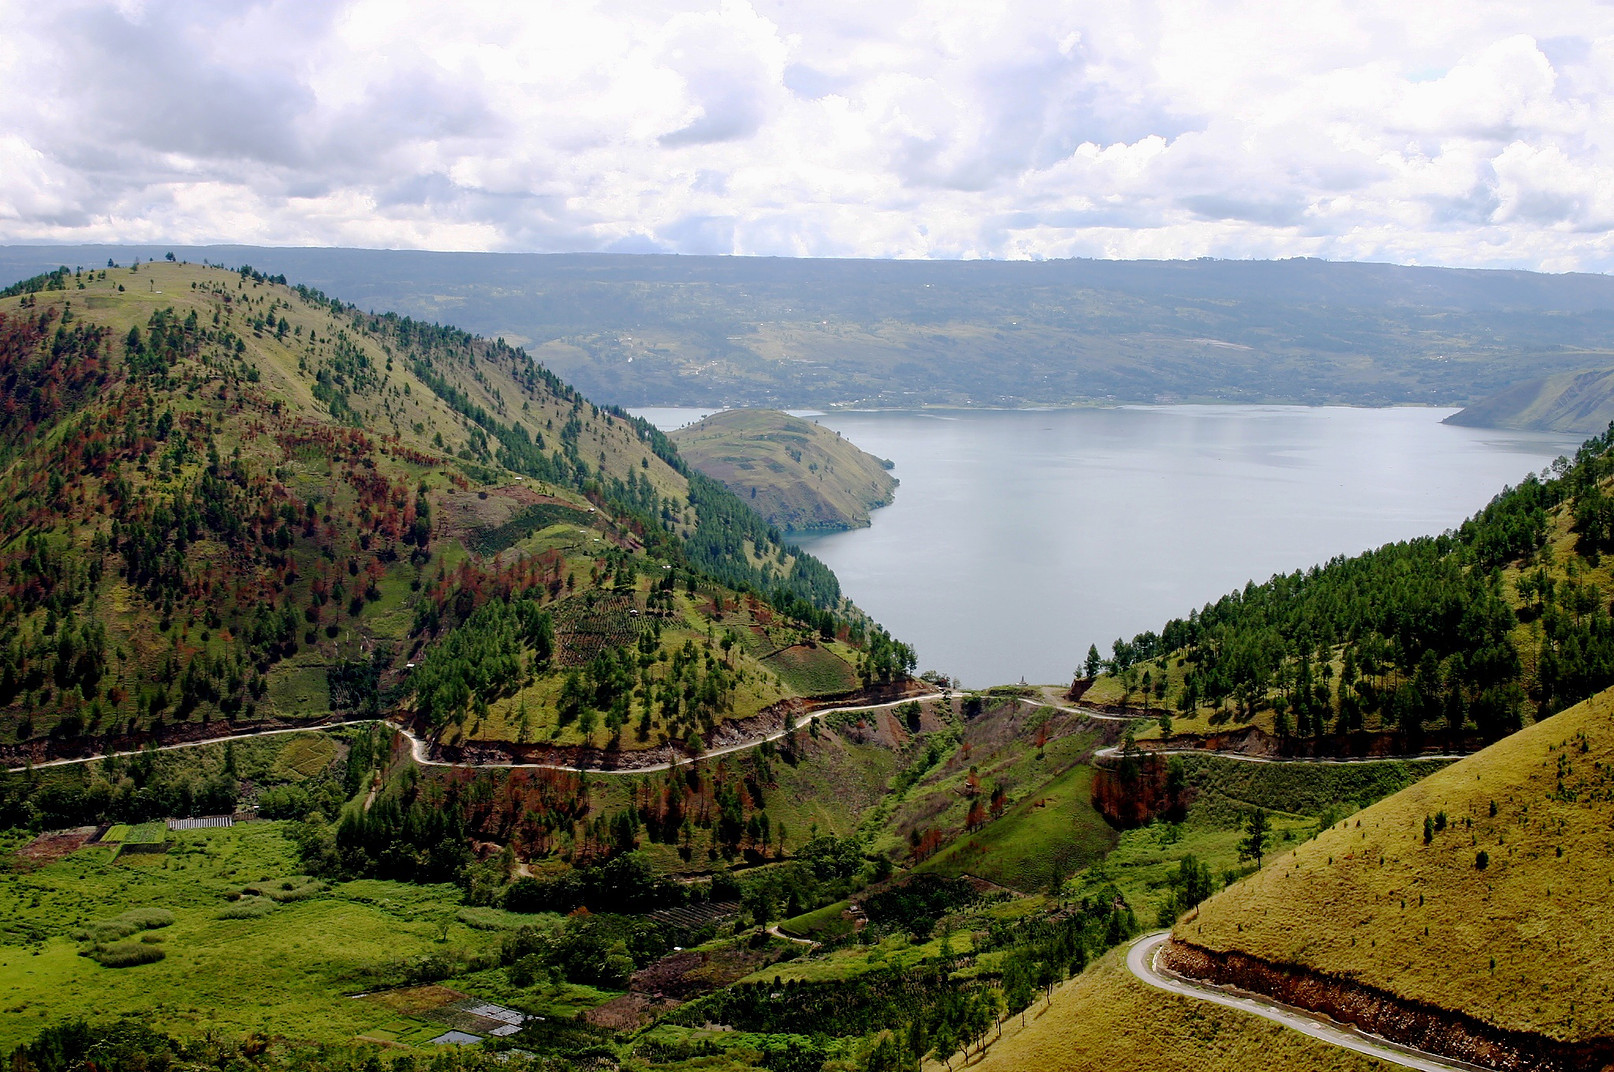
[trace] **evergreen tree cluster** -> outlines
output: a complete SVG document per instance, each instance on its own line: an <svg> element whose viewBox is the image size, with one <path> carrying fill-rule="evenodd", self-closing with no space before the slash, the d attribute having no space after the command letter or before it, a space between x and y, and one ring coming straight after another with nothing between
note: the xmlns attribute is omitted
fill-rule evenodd
<svg viewBox="0 0 1614 1072"><path fill-rule="evenodd" d="M1280 733L1311 737L1360 731L1368 714L1413 740L1428 732L1475 733L1492 740L1519 727L1528 703L1541 718L1614 684L1614 625L1607 594L1585 577L1586 566L1596 566L1614 523L1606 484L1614 472L1614 429L1587 441L1572 459L1560 459L1545 479L1533 476L1505 491L1459 527L1442 535L1408 540L1245 587L1161 629L1115 642L1107 669L1135 682L1136 668L1151 662L1162 686L1168 658L1188 666L1176 703L1184 712L1207 706L1250 714L1260 706L1274 709ZM1555 517L1565 517L1578 537L1575 556L1555 564L1546 537ZM1520 623L1540 623L1531 631L1520 631Z"/></svg>

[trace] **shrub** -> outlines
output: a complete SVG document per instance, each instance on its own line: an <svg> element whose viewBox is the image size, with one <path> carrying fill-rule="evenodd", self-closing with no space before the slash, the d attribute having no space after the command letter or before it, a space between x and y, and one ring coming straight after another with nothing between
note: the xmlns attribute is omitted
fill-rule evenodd
<svg viewBox="0 0 1614 1072"><path fill-rule="evenodd" d="M139 929L151 930L171 926L174 922L174 917L172 913L165 909L153 907L131 909L121 914L118 918L132 923Z"/></svg>
<svg viewBox="0 0 1614 1072"><path fill-rule="evenodd" d="M71 932L71 937L78 941L101 945L121 940L143 930L157 929L169 926L175 921L172 913L164 909L151 907L131 909L114 918L97 922Z"/></svg>
<svg viewBox="0 0 1614 1072"><path fill-rule="evenodd" d="M327 887L323 882L311 881L300 885L294 885L290 883L282 883L281 888L265 890L267 897L279 903L292 903L310 898L324 891Z"/></svg>
<svg viewBox="0 0 1614 1072"><path fill-rule="evenodd" d="M161 948L140 942L121 941L105 945L98 945L88 950L83 954L105 967L120 968L155 962L164 959L165 953Z"/></svg>
<svg viewBox="0 0 1614 1072"><path fill-rule="evenodd" d="M250 919L261 918L274 910L275 902L259 897L239 898L216 914L216 919Z"/></svg>
<svg viewBox="0 0 1614 1072"><path fill-rule="evenodd" d="M1477 870L1485 870L1489 864L1489 858L1488 853L1484 850L1479 850L1476 855L1475 866Z"/></svg>

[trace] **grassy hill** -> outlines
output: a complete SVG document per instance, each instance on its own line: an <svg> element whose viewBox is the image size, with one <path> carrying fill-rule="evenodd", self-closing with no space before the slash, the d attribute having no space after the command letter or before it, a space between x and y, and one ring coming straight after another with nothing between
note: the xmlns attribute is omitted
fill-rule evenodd
<svg viewBox="0 0 1614 1072"><path fill-rule="evenodd" d="M1477 401L1447 419L1446 423L1475 426L1543 430L1592 434L1605 430L1614 419L1614 370L1565 372L1524 382Z"/></svg>
<svg viewBox="0 0 1614 1072"><path fill-rule="evenodd" d="M973 1068L978 1072L1014 1072L1033 1068L1043 1072L1083 1072L1094 1069L1134 1072L1175 1069L1184 1072L1239 1072L1256 1067L1277 1072L1364 1072L1395 1067L1304 1036L1279 1024L1154 989L1131 975L1120 949L1056 990L1050 1003L1037 1002L1023 1025L1014 1017L1005 1026L1004 1035Z"/></svg>
<svg viewBox="0 0 1614 1072"><path fill-rule="evenodd" d="M863 451L838 434L815 423L773 410L727 410L669 434L682 456L697 469L726 486L773 525L787 531L834 530L868 526L870 510L890 503L897 483L883 461Z"/></svg>
<svg viewBox="0 0 1614 1072"><path fill-rule="evenodd" d="M1256 875L1209 899L1176 927L1175 938L1214 953L1234 952L1365 985L1437 1009L1459 1011L1493 1027L1575 1044L1614 1034L1614 979L1606 953L1610 935L1606 906L1614 881L1610 833L1614 807L1614 695L1603 693L1461 761L1378 803L1274 860Z"/></svg>
<svg viewBox="0 0 1614 1072"><path fill-rule="evenodd" d="M70 748L81 740L136 741L149 734L209 736L213 721L260 723L404 707L430 729L464 739L506 739L630 749L709 738L722 724L797 697L900 674L909 655L842 598L832 572L795 550L721 486L689 468L654 427L591 403L513 346L402 317L378 316L255 271L159 262L39 276L0 293L0 574L0 728L12 752Z"/></svg>

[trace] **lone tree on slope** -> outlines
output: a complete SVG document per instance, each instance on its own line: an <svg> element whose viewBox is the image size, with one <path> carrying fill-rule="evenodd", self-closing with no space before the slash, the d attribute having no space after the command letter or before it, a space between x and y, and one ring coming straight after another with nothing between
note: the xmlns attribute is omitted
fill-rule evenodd
<svg viewBox="0 0 1614 1072"><path fill-rule="evenodd" d="M1268 816L1263 808L1255 807L1248 816L1246 823L1246 837L1239 843L1239 859L1244 860L1255 860L1258 870L1262 865L1269 830Z"/></svg>

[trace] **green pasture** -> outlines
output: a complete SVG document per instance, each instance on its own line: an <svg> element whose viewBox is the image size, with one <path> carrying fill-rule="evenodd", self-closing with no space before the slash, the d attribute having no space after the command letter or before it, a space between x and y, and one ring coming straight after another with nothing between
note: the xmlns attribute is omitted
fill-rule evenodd
<svg viewBox="0 0 1614 1072"><path fill-rule="evenodd" d="M300 866L283 822L259 822L176 833L168 855L117 858L115 846L91 846L32 871L13 864L0 878L0 1049L31 1039L46 1024L78 1016L134 1015L172 1033L197 1034L214 1028L234 1035L253 1032L333 1042L387 1030L397 1013L352 995L396 984L429 957L461 970L444 983L466 993L569 1014L610 997L586 988L561 986L513 993L494 957L505 929L537 917L517 917L495 910L461 908L459 888L362 879L325 888L298 875ZM158 931L164 960L125 968L105 968L83 955L73 935L134 908L171 911L175 923ZM14 836L4 848L14 851L23 841ZM263 896L239 896L249 888Z"/></svg>

